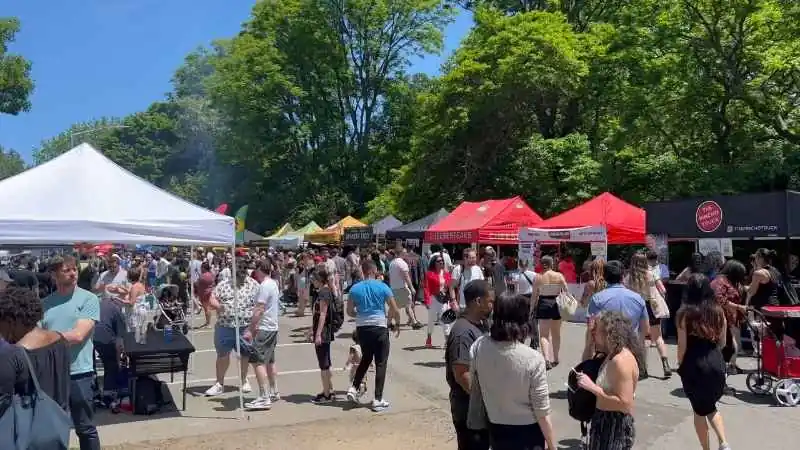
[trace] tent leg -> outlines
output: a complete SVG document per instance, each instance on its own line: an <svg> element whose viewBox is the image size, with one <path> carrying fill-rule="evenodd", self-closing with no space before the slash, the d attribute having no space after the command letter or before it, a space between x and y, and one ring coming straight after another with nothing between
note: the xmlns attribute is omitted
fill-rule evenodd
<svg viewBox="0 0 800 450"><path fill-rule="evenodd" d="M243 385L243 378L244 374L242 369L242 365L241 361L243 357L241 352L240 337L240 325L237 317L235 321L236 351L240 359L237 365L239 377L238 375L239 391L238 389L240 418L244 418L244 401L242 389ZM240 310L239 299L237 280L236 247L235 236L232 247L232 259L231 282L234 288L234 310L237 315Z"/></svg>
<svg viewBox="0 0 800 450"><path fill-rule="evenodd" d="M195 315L194 311L195 307L194 284L192 281L192 271L191 262L195 255L195 248L193 245L190 249L190 264L188 278L189 276L189 292L190 296L189 301L189 324L188 331L190 344L194 347L194 327ZM194 373L194 358L190 355L189 362L189 376L185 386L185 388L190 384ZM184 397L186 393L184 388Z"/></svg>

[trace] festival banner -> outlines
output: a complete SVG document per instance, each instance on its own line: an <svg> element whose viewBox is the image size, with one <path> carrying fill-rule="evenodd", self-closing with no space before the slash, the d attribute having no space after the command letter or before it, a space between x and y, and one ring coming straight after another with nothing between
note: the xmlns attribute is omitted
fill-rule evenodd
<svg viewBox="0 0 800 450"><path fill-rule="evenodd" d="M245 222L248 210L248 205L244 205L236 212L235 219L236 229L235 227L236 235L236 243L243 243L244 241Z"/></svg>

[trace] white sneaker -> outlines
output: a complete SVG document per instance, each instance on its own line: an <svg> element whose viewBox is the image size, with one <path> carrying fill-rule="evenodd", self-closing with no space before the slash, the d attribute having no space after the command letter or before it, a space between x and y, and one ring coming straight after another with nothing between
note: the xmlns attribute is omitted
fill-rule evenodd
<svg viewBox="0 0 800 450"><path fill-rule="evenodd" d="M248 380L245 380L241 387L241 392L247 394L245 393L250 393L252 392L252 388Z"/></svg>
<svg viewBox="0 0 800 450"><path fill-rule="evenodd" d="M375 412L381 412L389 408L391 404L387 401L382 399L380 400L375 399L372 403L372 411Z"/></svg>
<svg viewBox="0 0 800 450"><path fill-rule="evenodd" d="M281 398L281 396L279 392L270 392L269 397L270 401L272 402L276 402L280 400Z"/></svg>
<svg viewBox="0 0 800 450"><path fill-rule="evenodd" d="M223 385L219 383L215 383L214 385L210 387L207 391L205 391L204 395L208 397L211 397L220 395L224 393L224 387Z"/></svg>
<svg viewBox="0 0 800 450"><path fill-rule="evenodd" d="M346 396L348 400L349 401L353 403L358 403L358 402L360 395L358 391L354 388L352 386L348 388L346 395Z"/></svg>
<svg viewBox="0 0 800 450"><path fill-rule="evenodd" d="M271 399L267 396L259 397L252 401L244 404L245 409L250 410L269 410L271 407Z"/></svg>

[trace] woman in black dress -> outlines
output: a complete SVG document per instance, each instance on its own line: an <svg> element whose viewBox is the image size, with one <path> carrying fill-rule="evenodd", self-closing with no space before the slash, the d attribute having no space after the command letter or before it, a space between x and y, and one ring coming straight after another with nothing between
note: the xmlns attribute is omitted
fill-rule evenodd
<svg viewBox="0 0 800 450"><path fill-rule="evenodd" d="M716 406L723 394L725 386L726 365L721 350L725 343L727 327L724 312L721 307L714 299L714 292L708 278L701 274L692 274L687 281L686 297L683 305L677 314L678 332L678 374L680 375L684 391L691 404L694 415L694 424L697 435L703 450L710 450L708 431L710 425L717 437L720 450L729 450L724 428L723 419Z"/></svg>

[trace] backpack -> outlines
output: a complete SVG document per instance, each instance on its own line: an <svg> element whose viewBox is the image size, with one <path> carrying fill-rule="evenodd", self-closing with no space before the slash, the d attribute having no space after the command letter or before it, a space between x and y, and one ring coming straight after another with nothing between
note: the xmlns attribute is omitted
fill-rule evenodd
<svg viewBox="0 0 800 450"><path fill-rule="evenodd" d="M590 392L578 387L577 382L577 372L583 373L590 377L593 381L596 381L602 365L606 358L604 354L597 354L591 359L584 361L579 364L569 373L567 395L569 416L580 422L590 422L596 410L596 396Z"/></svg>
<svg viewBox="0 0 800 450"><path fill-rule="evenodd" d="M151 415L160 411L162 407L169 403L165 401L164 390L164 383L150 376L139 376L134 380L135 386L135 397L133 400L134 411L132 412L137 415Z"/></svg>
<svg viewBox="0 0 800 450"><path fill-rule="evenodd" d="M345 315L344 310L345 308L342 294L337 296L335 296L329 307L331 309L330 318L330 326L333 333L338 332L342 327L345 321Z"/></svg>
<svg viewBox="0 0 800 450"><path fill-rule="evenodd" d="M2 447L18 450L53 450L68 449L70 429L72 425L71 417L60 405L46 394L41 388L29 357L26 351L20 348L34 389L33 393L29 395L14 394L9 406L0 417L0 429L13 431L11 438L12 442L10 447Z"/></svg>

